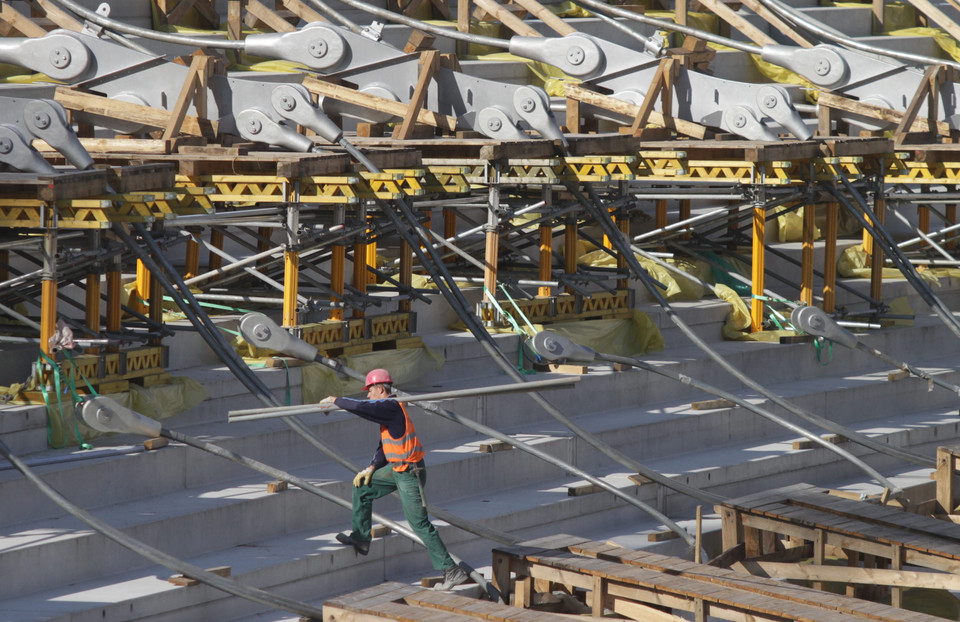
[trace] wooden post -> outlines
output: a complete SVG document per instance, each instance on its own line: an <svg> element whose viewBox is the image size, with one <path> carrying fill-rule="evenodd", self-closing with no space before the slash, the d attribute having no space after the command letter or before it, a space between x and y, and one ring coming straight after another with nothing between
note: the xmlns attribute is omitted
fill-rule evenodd
<svg viewBox="0 0 960 622"><path fill-rule="evenodd" d="M739 512L735 509L724 506L720 508L722 533L721 538L723 551L726 551L740 544L743 540L743 528L742 519Z"/></svg>
<svg viewBox="0 0 960 622"><path fill-rule="evenodd" d="M577 244L578 232L576 219L571 217L566 220L564 232L564 270L565 274L570 275L576 274L577 270ZM568 295L575 292L570 286L566 286L565 291Z"/></svg>
<svg viewBox="0 0 960 622"><path fill-rule="evenodd" d="M224 236L222 232L216 229L211 229L210 240L211 245L218 249L222 250L224 241ZM216 270L222 267L222 257L219 255L211 251L208 258L208 266L209 270Z"/></svg>
<svg viewBox="0 0 960 622"><path fill-rule="evenodd" d="M162 324L163 320L163 292L161 284L159 280L150 274L149 282L149 294L148 298L149 308L149 319L158 324ZM157 336L150 338L149 345L160 345L163 337Z"/></svg>
<svg viewBox="0 0 960 622"><path fill-rule="evenodd" d="M687 199L684 199L679 201L679 221L683 222L687 220L691 217L691 200ZM691 234L688 232L682 234L681 239L690 239Z"/></svg>
<svg viewBox="0 0 960 622"><path fill-rule="evenodd" d="M539 279L542 281L549 281L552 276L552 226L548 223L542 223L539 227L539 236L540 240L539 251ZM545 297L551 296L552 290L550 286L543 285L538 288L538 296Z"/></svg>
<svg viewBox="0 0 960 622"><path fill-rule="evenodd" d="M624 211L618 211L615 215L615 222L622 235L629 241L630 225L629 214ZM622 252L617 254L617 269L629 274L628 263L628 257L623 256ZM617 280L616 285L618 289L629 289L629 278L622 278Z"/></svg>
<svg viewBox="0 0 960 622"><path fill-rule="evenodd" d="M498 216L500 197L499 179L500 163L495 163L492 168L494 177L491 181L489 189L488 208L488 219L484 229L486 237L484 271L484 285L489 295L495 297L497 290L497 271L499 247L499 216Z"/></svg>
<svg viewBox="0 0 960 622"><path fill-rule="evenodd" d="M754 297L751 301L751 332L758 332L762 330L764 305L762 300L757 297L764 295L765 243L765 210L762 203L753 208L752 272L752 293Z"/></svg>
<svg viewBox="0 0 960 622"><path fill-rule="evenodd" d="M696 511L695 549L694 554L694 563L702 563L702 556L701 552L702 546L701 542L702 538L702 506L698 504Z"/></svg>
<svg viewBox="0 0 960 622"><path fill-rule="evenodd" d="M199 273L199 253L200 245L192 236L187 242L185 252L185 261L184 278L188 279L198 275Z"/></svg>
<svg viewBox="0 0 960 622"><path fill-rule="evenodd" d="M944 447L938 447L937 452L936 491L936 497L939 513L948 514L952 514L955 507L955 464L954 453L950 448Z"/></svg>
<svg viewBox="0 0 960 622"><path fill-rule="evenodd" d="M413 250L406 240L401 240L399 252L400 265L399 266L399 280L403 285L410 286L412 282ZM408 298L400 300L398 304L398 311L405 312L410 312L412 305L412 301Z"/></svg>
<svg viewBox="0 0 960 622"><path fill-rule="evenodd" d="M947 222L947 227L957 223L957 204L949 204L945 206L945 214ZM953 234L952 232L951 235L951 239L944 244L945 248L951 250L955 248L957 244L955 239L952 238Z"/></svg>
<svg viewBox="0 0 960 622"><path fill-rule="evenodd" d="M101 291L100 274L97 269L92 269L86 274L85 285L85 324L91 331L99 332L100 328L100 312L101 302L100 297ZM91 249L95 251L99 249L100 243L100 231L93 230L88 233L88 238Z"/></svg>
<svg viewBox="0 0 960 622"><path fill-rule="evenodd" d="M800 300L809 306L813 304L814 251L816 203L811 202L804 204L802 238L801 263L801 283Z"/></svg>
<svg viewBox="0 0 960 622"><path fill-rule="evenodd" d="M447 208L443 208L442 212L443 216L443 235L445 239L449 240L455 237L457 233L457 215L454 210ZM445 263L455 263L456 257L452 255L445 258ZM455 245L457 243L453 242L451 243Z"/></svg>
<svg viewBox="0 0 960 622"><path fill-rule="evenodd" d="M288 203L286 210L285 228L286 238L284 253L284 303L282 317L283 327L293 327L299 324L297 314L298 302L299 254L296 248L298 243L299 215L299 208L297 203ZM269 240L261 240L266 243L269 248ZM299 188L294 192L299 196Z"/></svg>
<svg viewBox="0 0 960 622"><path fill-rule="evenodd" d="M827 206L827 213L825 233L824 256L824 273L823 308L825 312L830 313L834 311L836 295L836 264L839 208L839 204L831 201Z"/></svg>
<svg viewBox="0 0 960 622"><path fill-rule="evenodd" d="M930 230L930 210L928 205L918 205L918 229L925 234L929 234ZM927 241L921 241L920 246L928 246Z"/></svg>
<svg viewBox="0 0 960 622"><path fill-rule="evenodd" d="M457 29L459 32L470 33L471 9L471 4L470 0L457 0ZM467 53L469 49L469 44L457 42L457 51L458 55Z"/></svg>
<svg viewBox="0 0 960 622"><path fill-rule="evenodd" d="M847 557L847 566L853 568L859 568L860 556L859 552L854 550L845 548L843 550ZM857 588L855 583L848 583L845 588L845 595L851 597L857 597Z"/></svg>
<svg viewBox="0 0 960 622"><path fill-rule="evenodd" d="M826 532L822 529L815 529L815 538L813 542L813 564L818 565L823 565L825 560ZM810 586L818 590L823 590L823 582L819 581L813 581Z"/></svg>
<svg viewBox="0 0 960 622"><path fill-rule="evenodd" d="M591 604L591 613L593 617L603 617L604 609L605 584L603 576L593 576L593 584Z"/></svg>
<svg viewBox="0 0 960 622"><path fill-rule="evenodd" d="M882 284L883 252L879 244L878 245L866 231L864 233L864 248L867 249L869 243L868 257L871 269L871 275L870 296L875 300L882 300ZM874 222L879 223L881 226L884 222L885 200L879 181L875 187L873 216Z"/></svg>
<svg viewBox="0 0 960 622"><path fill-rule="evenodd" d="M58 235L56 206L48 203L43 211L47 219L44 223L44 242L42 252L41 316L40 321L40 350L50 357L51 353L49 341L54 334L56 326L57 308L57 283L56 256L58 244Z"/></svg>
<svg viewBox="0 0 960 622"><path fill-rule="evenodd" d="M342 295L344 291L345 279L344 275L346 250L344 245L338 244L332 247L331 268L331 288L337 295L331 297L331 301L343 301ZM331 320L343 320L343 307L330 308L329 316Z"/></svg>
<svg viewBox="0 0 960 622"><path fill-rule="evenodd" d="M904 561L904 553L902 544L896 543L891 545L891 569L899 571L903 569ZM891 586L891 606L898 608L903 608L903 587L899 586Z"/></svg>
<svg viewBox="0 0 960 622"><path fill-rule="evenodd" d="M426 98L429 85L438 66L438 50L427 50L421 53L418 65L418 79L406 113L401 124L394 131L393 138L399 140L409 139L414 130L417 118Z"/></svg>

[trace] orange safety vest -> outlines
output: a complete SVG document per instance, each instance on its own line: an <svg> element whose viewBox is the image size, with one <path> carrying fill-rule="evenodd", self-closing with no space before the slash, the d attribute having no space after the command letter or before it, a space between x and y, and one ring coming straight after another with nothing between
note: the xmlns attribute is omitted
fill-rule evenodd
<svg viewBox="0 0 960 622"><path fill-rule="evenodd" d="M381 439L385 458L390 463L394 463L393 469L398 472L405 471L409 466L422 460L424 456L424 451L418 440L413 423L403 403L399 402L405 421L405 429L402 437L398 439L392 438L386 426L381 425Z"/></svg>

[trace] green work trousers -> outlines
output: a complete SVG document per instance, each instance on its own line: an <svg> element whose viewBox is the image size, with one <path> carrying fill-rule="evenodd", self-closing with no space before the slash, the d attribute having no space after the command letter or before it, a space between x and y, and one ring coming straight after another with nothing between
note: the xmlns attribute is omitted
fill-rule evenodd
<svg viewBox="0 0 960 622"><path fill-rule="evenodd" d="M420 486L426 483L426 472L421 461L417 464L420 480L419 485L413 466L402 472L396 472L390 464L376 470L373 474L369 485L353 488L352 537L357 540L370 541L371 519L373 501L396 490L400 497L404 514L409 525L426 547L435 570L444 570L455 565L439 535L434 525L430 522L422 499Z"/></svg>

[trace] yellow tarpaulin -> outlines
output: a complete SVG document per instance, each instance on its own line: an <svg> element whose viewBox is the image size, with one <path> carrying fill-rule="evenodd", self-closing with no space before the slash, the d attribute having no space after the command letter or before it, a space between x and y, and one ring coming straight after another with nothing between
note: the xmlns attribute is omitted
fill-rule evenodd
<svg viewBox="0 0 960 622"><path fill-rule="evenodd" d="M387 369L398 387L439 369L445 362L442 356L429 348L424 347L383 351L340 357L345 366L364 374L375 368ZM329 368L316 363L302 368L302 399L305 404L318 402L329 395L338 396L357 394L362 393L362 383L354 379L345 380Z"/></svg>
<svg viewBox="0 0 960 622"><path fill-rule="evenodd" d="M105 395L122 406L154 419L161 420L194 407L208 397L208 392L200 383L190 377L171 377L169 384L149 387L130 385L130 391ZM59 448L78 445L80 441L88 442L105 434L88 427L76 415L73 401L67 394L58 405L56 396L50 395L50 403L48 407L48 444L53 448Z"/></svg>

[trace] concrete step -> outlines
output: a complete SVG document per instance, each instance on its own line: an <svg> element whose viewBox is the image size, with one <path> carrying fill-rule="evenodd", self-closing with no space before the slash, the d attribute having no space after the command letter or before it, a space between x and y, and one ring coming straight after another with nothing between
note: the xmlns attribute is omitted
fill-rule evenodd
<svg viewBox="0 0 960 622"><path fill-rule="evenodd" d="M170 552L199 552L207 548L232 545L309 526L303 522L314 523L328 521L341 510L310 508L303 494L298 497L305 507L290 508L290 497L266 494L264 477L251 475L224 488L226 478L243 476L244 469L189 448L179 446L128 457L130 474L140 473L142 482L126 477L130 500L118 505L115 491L64 487L94 507L110 504L111 523L158 547L165 541L152 539L171 531L192 536L180 536ZM731 443L756 443L783 438L785 430L741 408L693 411L688 403L645 401L641 404L624 404L614 411L597 411L578 418L578 424L615 448L648 461L689 453L691 437L698 439L701 451L728 450ZM7 586L9 594L36 588L47 580L51 585L136 566L138 559L103 546L103 539L78 526L73 519L60 516L38 523L36 509L20 510L29 527L13 524L5 530L6 553L0 553L0 568L19 569L18 580ZM946 391L928 392L924 383L887 382L885 371L851 377L827 378L773 388L794 403L809 408L828 403L841 406L826 413L841 423L854 426L883 414L950 405L950 419L923 426L913 423L913 435L928 434L923 442L937 442L941 437L936 429L949 424L942 437L956 436L960 424L953 413L953 395ZM487 455L476 453L482 439L464 440L462 435L451 443L424 440L431 449L431 498L454 499L463 494L462 481L475 482L472 491L498 495L501 483L522 472L526 482L550 479L557 469L520 451ZM224 446L268 455L264 460L284 469L283 458L310 479L331 484L342 498L349 498L348 473L321 459L312 448L283 430L247 438L223 439ZM490 424L588 471L608 468L610 461L557 423L538 421L509 426L505 420ZM608 391L609 379L640 387L657 381L647 372L625 372L591 377L592 391L578 391L576 395L601 393L630 394L628 389ZM92 551L79 562L33 576L21 569L41 566L30 563L38 557L55 558L77 549ZM87 482L107 482L107 475L91 476L94 469L115 469L116 460L106 459L64 472ZM344 436L362 436L355 431L343 435L336 431L360 422L344 414L341 421L326 422L321 433L328 443ZM247 525L251 530L238 529L217 532L217 524L241 524L252 515L268 517ZM422 430L430 430L434 417L420 418ZM709 476L694 486L712 487ZM154 478L166 489L150 485ZM946 370L956 360L943 361ZM809 464L793 467L810 471ZM203 536L213 530L218 538ZM29 498L29 488L20 492ZM763 468L762 478L771 474Z"/></svg>
<svg viewBox="0 0 960 622"><path fill-rule="evenodd" d="M191 563L204 567L230 565L233 575L246 584L281 590L293 598L310 599L343 592L413 572L432 574L425 557L411 542L394 535L375 540L368 557L357 557L353 551L334 543L333 536L346 518L339 525L318 521L300 531L197 555L185 555ZM164 620L198 611L226 620L250 610L204 586L176 589L164 580L171 572L155 567L138 569L2 602L8 620L73 620L93 616L107 620ZM570 497L566 488L580 484L575 478L564 476L537 481L534 485L505 478L494 499L485 494L442 503L445 509L526 539L556 532L588 533L602 524L632 524L628 532L639 535L662 530L638 511L604 493ZM651 464L660 471L731 498L754 490L760 481L768 488L802 480L828 486L857 475L840 459L825 449L793 450L787 438L760 445L741 444L674 455ZM927 413L904 418L871 421L860 430L880 432L893 443L914 449L928 445L930 439L957 425L953 412L938 417ZM608 469L598 474L605 480L672 515L687 515L695 504L654 485L635 486L621 469ZM435 521L450 549L476 566L482 564L489 553L489 543ZM279 495L296 504L305 493L290 490ZM74 600L73 614L83 612L82 617L65 617L64 604ZM899 472L904 465L876 465L882 471ZM757 457L744 462L742 453L754 452ZM86 601L86 607L75 608L81 597ZM929 430L918 437L916 431L924 426ZM397 509L385 513L399 519ZM251 556L251 548L262 553Z"/></svg>

